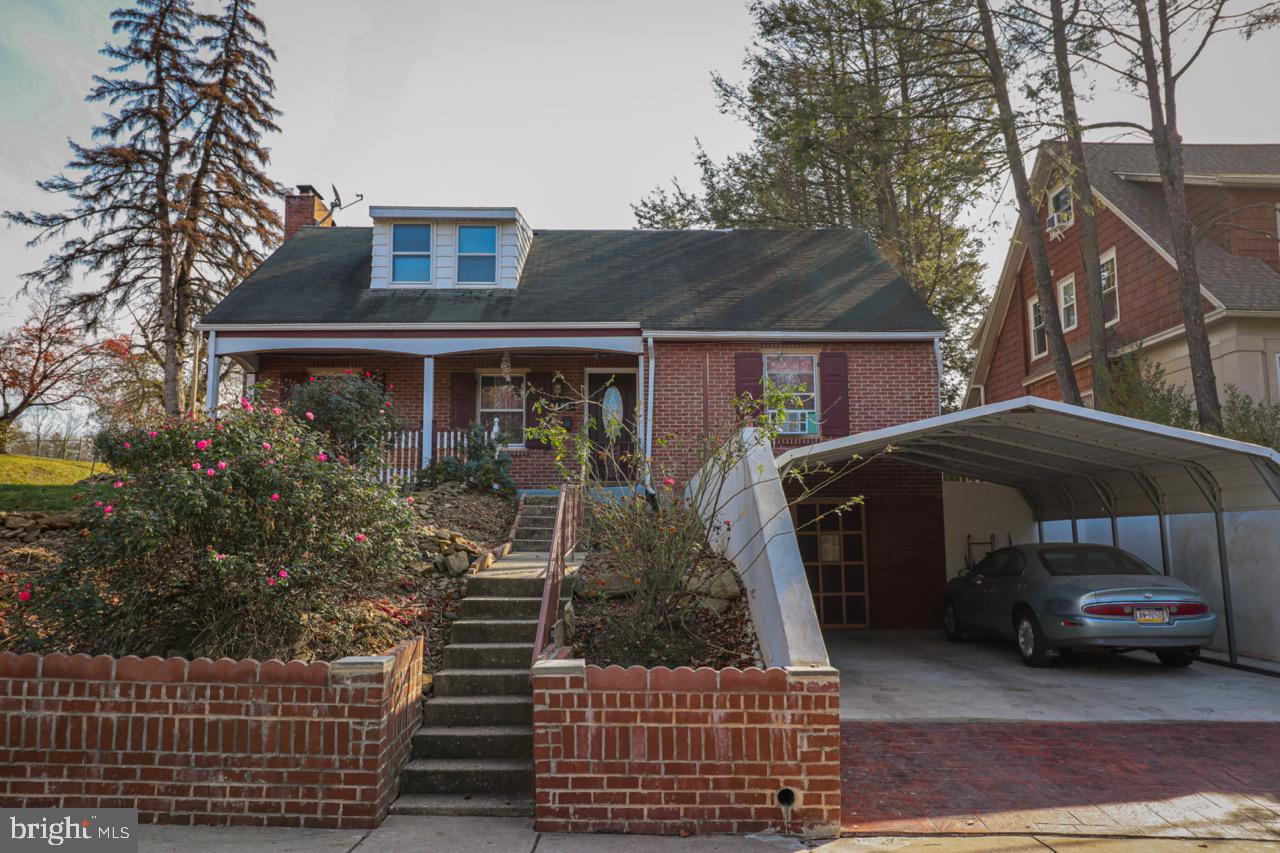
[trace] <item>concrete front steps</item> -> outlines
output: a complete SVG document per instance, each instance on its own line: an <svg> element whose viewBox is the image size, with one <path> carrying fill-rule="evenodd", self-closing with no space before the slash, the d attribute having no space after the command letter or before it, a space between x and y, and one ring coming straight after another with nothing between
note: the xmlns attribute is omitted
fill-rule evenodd
<svg viewBox="0 0 1280 853"><path fill-rule="evenodd" d="M401 777L401 796L392 806L392 814L434 815L521 816L532 815L532 703L529 673L544 580L536 575L545 566L546 554L513 554L468 579L459 619L453 623L449 645L444 650L444 667L434 678L434 696L424 704L423 726L414 734L412 756Z"/></svg>
<svg viewBox="0 0 1280 853"><path fill-rule="evenodd" d="M516 521L516 537L512 546L515 551L548 553L550 549L558 501L558 494L525 494L523 498L522 508Z"/></svg>

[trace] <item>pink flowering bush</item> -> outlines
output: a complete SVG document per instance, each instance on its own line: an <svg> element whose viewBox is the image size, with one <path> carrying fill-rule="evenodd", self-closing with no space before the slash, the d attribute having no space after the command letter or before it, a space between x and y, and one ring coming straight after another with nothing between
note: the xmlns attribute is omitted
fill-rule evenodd
<svg viewBox="0 0 1280 853"><path fill-rule="evenodd" d="M61 568L44 577L25 604L38 608L46 639L62 650L120 654L164 654L173 650L194 656L309 658L314 640L348 603L395 579L415 558L412 509L364 467L340 460L325 435L286 413L233 406L218 420L185 420L99 436L99 451L124 484L102 483L83 505L84 534L73 546Z"/></svg>
<svg viewBox="0 0 1280 853"><path fill-rule="evenodd" d="M312 377L292 389L285 407L294 417L304 420L309 427L327 435L326 443L333 452L358 462L381 458L386 433L399 427L394 407L380 379L370 373L353 372L349 374Z"/></svg>

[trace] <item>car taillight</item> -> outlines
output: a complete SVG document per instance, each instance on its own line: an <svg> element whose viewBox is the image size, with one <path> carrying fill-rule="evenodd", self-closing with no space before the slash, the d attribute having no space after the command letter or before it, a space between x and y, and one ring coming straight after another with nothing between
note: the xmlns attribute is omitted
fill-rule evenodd
<svg viewBox="0 0 1280 853"><path fill-rule="evenodd" d="M1082 609L1085 613L1093 615L1110 616L1121 616L1132 615L1134 607L1132 604L1093 604L1085 605Z"/></svg>
<svg viewBox="0 0 1280 853"><path fill-rule="evenodd" d="M1171 616L1190 616L1203 615L1208 612L1208 605L1198 602L1154 602L1124 603L1089 604L1082 607L1082 611L1087 614L1102 616L1132 616L1135 608L1148 607L1167 608Z"/></svg>

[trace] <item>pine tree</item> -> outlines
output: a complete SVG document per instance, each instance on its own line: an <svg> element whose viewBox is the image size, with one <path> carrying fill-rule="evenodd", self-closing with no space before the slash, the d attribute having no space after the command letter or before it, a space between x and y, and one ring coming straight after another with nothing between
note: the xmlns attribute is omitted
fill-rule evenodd
<svg viewBox="0 0 1280 853"><path fill-rule="evenodd" d="M863 227L949 328L943 347L948 405L956 405L972 359L969 342L985 301L981 286L980 240L962 224L966 210L991 187L999 157L998 136L990 122L991 92L979 57L966 47L935 38L930 29L955 14L946 4L901 0L779 0L752 5L757 37L745 64L750 78L743 86L714 78L722 110L740 116L754 132L752 149L717 163L699 148L700 187L694 193L677 184L655 191L632 208L641 227Z"/></svg>
<svg viewBox="0 0 1280 853"><path fill-rule="evenodd" d="M103 324L116 310L141 302L155 307L150 313L163 346L165 407L176 412L181 353L173 286L178 239L175 224L176 164L187 148L181 132L189 125L195 101L191 35L194 16L189 0L137 0L136 6L112 12L113 34L125 36L122 44L108 44L101 52L116 62L105 75L96 76L87 101L107 103L110 111L92 132L93 144L69 143L73 154L67 172L37 183L46 192L65 196L72 202L67 210L50 213L5 212L6 220L38 229L30 245L61 240L40 268L26 275L27 282L42 286L65 286L83 272L102 276L101 285L71 298L91 329Z"/></svg>

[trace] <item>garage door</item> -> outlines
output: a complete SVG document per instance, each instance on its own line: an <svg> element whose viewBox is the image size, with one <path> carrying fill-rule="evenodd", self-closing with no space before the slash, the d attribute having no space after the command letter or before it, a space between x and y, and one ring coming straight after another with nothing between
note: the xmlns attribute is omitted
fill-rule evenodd
<svg viewBox="0 0 1280 853"><path fill-rule="evenodd" d="M797 504L793 509L798 543L820 623L825 628L850 627L867 627L869 623L869 585L864 506L859 505L840 512L840 503L821 501L808 501Z"/></svg>

